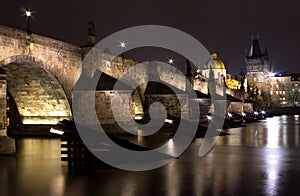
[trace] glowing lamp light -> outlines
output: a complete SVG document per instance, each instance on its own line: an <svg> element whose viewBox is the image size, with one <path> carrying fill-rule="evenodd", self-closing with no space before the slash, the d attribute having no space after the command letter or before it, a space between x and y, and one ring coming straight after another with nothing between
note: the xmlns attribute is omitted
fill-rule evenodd
<svg viewBox="0 0 300 196"><path fill-rule="evenodd" d="M25 13L26 17L31 17L32 16L32 12L30 11L25 10Z"/></svg>
<svg viewBox="0 0 300 196"><path fill-rule="evenodd" d="M120 41L120 47L122 48L126 48L126 43L122 41L121 43Z"/></svg>
<svg viewBox="0 0 300 196"><path fill-rule="evenodd" d="M266 112L265 111L261 111L262 114L266 114Z"/></svg>
<svg viewBox="0 0 300 196"><path fill-rule="evenodd" d="M229 115L227 116L232 117L232 114L230 113L227 114Z"/></svg>
<svg viewBox="0 0 300 196"><path fill-rule="evenodd" d="M212 117L207 115L207 119L210 120L212 119Z"/></svg>
<svg viewBox="0 0 300 196"><path fill-rule="evenodd" d="M174 122L170 119L165 119L165 122L172 124Z"/></svg>
<svg viewBox="0 0 300 196"><path fill-rule="evenodd" d="M246 116L246 115L243 111L242 116Z"/></svg>
<svg viewBox="0 0 300 196"><path fill-rule="evenodd" d="M62 135L64 134L64 131L63 131L56 129L52 128L51 127L50 132L55 134Z"/></svg>
<svg viewBox="0 0 300 196"><path fill-rule="evenodd" d="M176 61L172 58L170 58L169 60L168 58L168 63L171 64L172 64Z"/></svg>
<svg viewBox="0 0 300 196"><path fill-rule="evenodd" d="M258 115L258 112L254 112L255 115Z"/></svg>

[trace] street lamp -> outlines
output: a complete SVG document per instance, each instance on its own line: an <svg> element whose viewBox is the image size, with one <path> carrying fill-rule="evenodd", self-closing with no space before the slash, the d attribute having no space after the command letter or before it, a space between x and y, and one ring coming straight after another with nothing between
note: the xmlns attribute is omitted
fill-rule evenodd
<svg viewBox="0 0 300 196"><path fill-rule="evenodd" d="M121 47L122 56L121 54L121 56L123 60L123 64L124 62L125 57L123 52L126 47L126 43L123 41L121 41L119 47Z"/></svg>
<svg viewBox="0 0 300 196"><path fill-rule="evenodd" d="M126 43L122 41L121 43L120 41L120 46L122 49L126 48Z"/></svg>
<svg viewBox="0 0 300 196"><path fill-rule="evenodd" d="M173 58L169 58L171 59L168 59L168 63L172 65L173 63L174 65L175 60Z"/></svg>
<svg viewBox="0 0 300 196"><path fill-rule="evenodd" d="M29 10L25 10L25 15L27 22L26 28L26 32L29 34L31 34L30 28L29 25L30 17L32 17L32 12Z"/></svg>

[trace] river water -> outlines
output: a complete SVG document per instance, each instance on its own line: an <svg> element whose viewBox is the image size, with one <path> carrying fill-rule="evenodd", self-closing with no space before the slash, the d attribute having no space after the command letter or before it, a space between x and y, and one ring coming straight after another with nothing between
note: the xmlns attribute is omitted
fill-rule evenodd
<svg viewBox="0 0 300 196"><path fill-rule="evenodd" d="M36 196L60 196L64 195L77 196L107 195L111 196L126 195L164 195L168 196L187 195L300 195L300 139L299 116L282 116L274 117L258 123L248 124L244 127L225 130L232 135L219 137L216 145L208 155L202 158L197 156L202 139L196 139L184 153L177 159L165 166L154 170L142 172L130 172L112 168L96 167L89 169L85 168L69 170L67 163L60 161L60 139L17 139L17 156L0 156L0 195L7 196L21 195Z"/></svg>

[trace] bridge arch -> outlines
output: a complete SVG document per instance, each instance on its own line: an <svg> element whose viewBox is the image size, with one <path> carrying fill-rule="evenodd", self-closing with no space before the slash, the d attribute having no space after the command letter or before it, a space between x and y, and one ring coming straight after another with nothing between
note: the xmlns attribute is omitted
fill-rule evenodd
<svg viewBox="0 0 300 196"><path fill-rule="evenodd" d="M16 55L4 59L0 61L0 65L7 75L7 88L11 98L9 101L13 100L16 107L14 111L18 113L14 117L18 116L20 119L10 119L18 124L20 123L24 125L45 125L56 124L59 120L72 118L71 108L64 89L59 80L53 75L55 74L49 72L47 68L48 65L36 57L29 55Z"/></svg>

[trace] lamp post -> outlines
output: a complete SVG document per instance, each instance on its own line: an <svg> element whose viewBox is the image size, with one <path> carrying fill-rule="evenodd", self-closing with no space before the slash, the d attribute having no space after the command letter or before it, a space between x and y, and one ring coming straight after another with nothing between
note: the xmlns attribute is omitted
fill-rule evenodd
<svg viewBox="0 0 300 196"><path fill-rule="evenodd" d="M26 30L27 34L31 34L30 28L29 25L30 27L30 23L29 20L30 22L30 17L32 17L32 12L29 10L25 10L25 16L27 21L26 24Z"/></svg>
<svg viewBox="0 0 300 196"><path fill-rule="evenodd" d="M123 60L123 64L124 62L125 57L123 51L126 47L126 43L123 41L119 43L121 44L119 45L121 48L122 55L121 56Z"/></svg>

